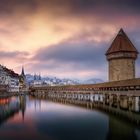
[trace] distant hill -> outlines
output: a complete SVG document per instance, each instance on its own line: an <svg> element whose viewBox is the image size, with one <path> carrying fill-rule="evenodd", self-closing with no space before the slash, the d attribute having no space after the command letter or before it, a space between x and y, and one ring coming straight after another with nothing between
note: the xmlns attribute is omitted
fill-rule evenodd
<svg viewBox="0 0 140 140"><path fill-rule="evenodd" d="M100 83L104 82L104 81L100 79L96 79L92 78L87 80L83 80L73 79L65 78L61 79L56 77L50 76L46 77L41 77L41 80L42 84L55 85L70 85L85 84L91 84ZM34 79L34 75L28 74L26 75L26 79L29 84L33 83ZM36 80L40 79L39 78L39 76L36 76Z"/></svg>

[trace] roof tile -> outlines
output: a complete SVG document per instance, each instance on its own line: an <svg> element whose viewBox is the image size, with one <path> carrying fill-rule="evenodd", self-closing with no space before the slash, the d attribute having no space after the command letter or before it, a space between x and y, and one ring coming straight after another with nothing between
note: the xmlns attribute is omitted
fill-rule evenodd
<svg viewBox="0 0 140 140"><path fill-rule="evenodd" d="M136 49L126 34L123 30L124 29L120 29L120 30L117 35L113 42L112 43L109 49L107 50L106 55L108 55L112 53L121 52L134 52L138 53L137 49Z"/></svg>

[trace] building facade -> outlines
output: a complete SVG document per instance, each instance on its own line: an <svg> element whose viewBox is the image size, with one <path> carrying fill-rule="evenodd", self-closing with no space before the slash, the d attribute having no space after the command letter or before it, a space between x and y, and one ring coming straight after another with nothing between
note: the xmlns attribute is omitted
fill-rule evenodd
<svg viewBox="0 0 140 140"><path fill-rule="evenodd" d="M41 79L41 75L40 74L38 75L35 74L34 76L34 80L32 81L32 85L42 85L43 83L43 81Z"/></svg>
<svg viewBox="0 0 140 140"><path fill-rule="evenodd" d="M109 81L115 81L131 79L135 78L135 61L137 58L138 52L137 50L132 43L123 30L124 29L120 29L120 30L116 37L112 43L109 49L107 50L106 55L109 65Z"/></svg>
<svg viewBox="0 0 140 140"><path fill-rule="evenodd" d="M4 66L0 65L0 85L3 85L8 86L8 92L18 92L19 90L19 75L12 70L9 69Z"/></svg>

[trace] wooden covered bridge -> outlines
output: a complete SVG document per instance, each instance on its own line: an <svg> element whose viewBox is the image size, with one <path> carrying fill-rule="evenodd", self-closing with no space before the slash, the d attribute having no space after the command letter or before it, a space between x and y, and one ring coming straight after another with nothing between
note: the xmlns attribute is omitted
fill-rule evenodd
<svg viewBox="0 0 140 140"><path fill-rule="evenodd" d="M123 80L119 81L100 83L99 84L81 85L77 85L57 86L53 86L41 85L31 86L29 90L30 90L30 94L35 96L42 97L62 98L81 99L86 99L95 100L92 98L95 98L95 95L114 96L126 96L130 97L134 96L136 97L140 97L140 78L136 78L138 79Z"/></svg>
<svg viewBox="0 0 140 140"><path fill-rule="evenodd" d="M68 92L85 92L86 94L86 91L97 91L95 92L102 91L136 91L140 90L140 78L134 78L136 79L125 80L109 82L101 83L97 84L93 84L77 85L65 85L67 86L62 85L62 86L60 85L56 86L40 85L31 86L30 88L30 92L41 91L45 91L46 93L51 91L55 92L57 91L61 92L59 91Z"/></svg>

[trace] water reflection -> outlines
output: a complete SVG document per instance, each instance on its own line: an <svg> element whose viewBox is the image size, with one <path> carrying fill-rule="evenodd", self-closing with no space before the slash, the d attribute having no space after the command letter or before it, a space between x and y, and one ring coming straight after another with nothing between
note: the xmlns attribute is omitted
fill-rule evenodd
<svg viewBox="0 0 140 140"><path fill-rule="evenodd" d="M1 98L0 101L0 124L4 121L11 117L12 116L19 111L20 108L19 103L18 101L13 98Z"/></svg>
<svg viewBox="0 0 140 140"><path fill-rule="evenodd" d="M129 140L137 140L137 134L135 133L135 129L130 125L127 123L122 121L115 118L113 117L115 116L111 116L109 119L109 127L108 140L126 140L124 139Z"/></svg>
<svg viewBox="0 0 140 140"><path fill-rule="evenodd" d="M25 140L32 139L37 140L41 139L42 140L86 140L120 140L124 139L131 140L140 140L140 130L139 126L133 124L128 122L121 119L117 116L104 111L98 111L95 107L102 108L103 104L96 102L96 103L76 101L57 100L53 100L53 102L45 100L39 99L34 98L29 96L21 96L15 97L10 98L0 99L0 116L1 120L0 127L0 138L6 140L18 140L16 139ZM103 110L107 109L107 104L105 109ZM87 109L81 107L83 107L89 108ZM79 106L74 106L74 104L77 105ZM71 103L72 105L68 105Z"/></svg>
<svg viewBox="0 0 140 140"><path fill-rule="evenodd" d="M22 113L22 117L24 121L24 117L26 106L26 97L24 96L19 96L19 101L20 109Z"/></svg>

